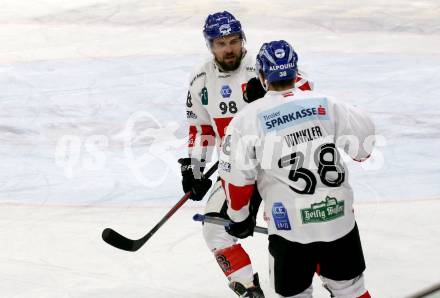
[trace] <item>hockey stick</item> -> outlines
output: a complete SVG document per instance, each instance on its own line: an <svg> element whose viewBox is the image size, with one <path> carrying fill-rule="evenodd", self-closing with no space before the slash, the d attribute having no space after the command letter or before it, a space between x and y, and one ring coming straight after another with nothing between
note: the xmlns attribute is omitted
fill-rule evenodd
<svg viewBox="0 0 440 298"><path fill-rule="evenodd" d="M209 223L226 226L230 225L232 222L229 220L223 218L206 215L198 214L193 215L193 220L196 221L206 222ZM254 232L264 234L268 234L268 229L263 227L257 226L254 228Z"/></svg>
<svg viewBox="0 0 440 298"><path fill-rule="evenodd" d="M133 252L136 251L146 243L160 228L189 198L193 192L187 192L162 218L146 235L139 239L135 240L130 239L120 234L111 228L107 228L103 230L102 235L103 240L110 245L120 249ZM218 160L204 175L205 178L209 178L218 168Z"/></svg>
<svg viewBox="0 0 440 298"><path fill-rule="evenodd" d="M431 298L438 297L436 294L440 293L440 283L434 285L429 288L419 292L413 295L405 297L408 298L424 298L433 297Z"/></svg>

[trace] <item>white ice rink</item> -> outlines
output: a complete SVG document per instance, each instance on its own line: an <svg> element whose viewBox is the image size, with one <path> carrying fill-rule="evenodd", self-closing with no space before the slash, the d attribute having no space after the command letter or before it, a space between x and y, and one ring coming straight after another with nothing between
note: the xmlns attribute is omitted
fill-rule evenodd
<svg viewBox="0 0 440 298"><path fill-rule="evenodd" d="M235 297L203 242L200 225L191 220L192 215L203 210L202 204L189 202L137 253L120 251L104 243L99 236L103 228L110 227L134 239L144 235L181 196L179 171L176 160L185 153L185 113L186 87L192 67L209 56L201 31L206 14L229 9L242 21L248 40L247 47L252 53L266 40L287 39L299 52L300 66L315 83L315 89L368 110L376 123L379 142L371 160L363 164L350 163L351 182L357 199L355 208L367 262L366 283L373 297L403 297L440 281L440 157L440 5L438 1L291 1L225 1L79 0L70 2L57 0L0 0L0 297L76 297ZM262 235L244 240L268 297L276 297L269 285L267 267L267 241ZM328 297L315 279L315 297Z"/></svg>

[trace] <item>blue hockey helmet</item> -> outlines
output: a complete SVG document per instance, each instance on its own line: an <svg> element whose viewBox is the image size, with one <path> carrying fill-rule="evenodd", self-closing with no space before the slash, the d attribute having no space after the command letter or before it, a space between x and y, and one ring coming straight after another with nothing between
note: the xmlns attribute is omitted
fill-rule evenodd
<svg viewBox="0 0 440 298"><path fill-rule="evenodd" d="M256 59L256 70L258 75L261 71L264 74L265 78L268 82L273 82L277 81L294 79L297 72L297 65L298 57L292 46L287 42L283 40L278 41L272 41L268 43L264 43L260 49Z"/></svg>
<svg viewBox="0 0 440 298"><path fill-rule="evenodd" d="M227 36L233 34L240 34L241 38L245 40L244 34L242 30L241 23L230 13L226 11L222 11L224 12L220 12L208 15L206 19L203 31L204 36L206 41L210 43L215 39L221 37Z"/></svg>

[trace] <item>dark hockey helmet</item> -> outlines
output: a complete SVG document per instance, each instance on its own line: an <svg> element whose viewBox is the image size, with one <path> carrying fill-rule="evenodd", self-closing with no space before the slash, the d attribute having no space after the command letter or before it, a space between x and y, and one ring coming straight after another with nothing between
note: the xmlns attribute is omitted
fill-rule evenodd
<svg viewBox="0 0 440 298"><path fill-rule="evenodd" d="M287 42L283 40L278 41L272 41L268 43L264 43L260 49L256 59L256 71L258 75L261 71L264 74L265 78L268 82L273 82L277 81L294 79L297 72L297 65L298 57L292 46Z"/></svg>
<svg viewBox="0 0 440 298"><path fill-rule="evenodd" d="M240 34L240 38L245 39L244 33L242 29L241 24L232 14L226 11L222 11L224 12L220 12L208 15L205 21L203 32L205 39L208 45L210 45L214 39L226 36L233 34Z"/></svg>

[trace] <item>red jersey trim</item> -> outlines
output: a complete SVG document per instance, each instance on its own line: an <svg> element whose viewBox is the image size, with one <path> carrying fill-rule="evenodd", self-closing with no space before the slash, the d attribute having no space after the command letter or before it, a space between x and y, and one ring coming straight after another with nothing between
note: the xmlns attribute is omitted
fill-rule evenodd
<svg viewBox="0 0 440 298"><path fill-rule="evenodd" d="M255 186L255 184L248 185L242 186L236 186L232 184L228 183L228 187L226 193L228 197L230 202L230 206L233 210L238 211L248 204L250 200L254 190ZM226 190L226 183L222 178L222 185L225 190Z"/></svg>
<svg viewBox="0 0 440 298"><path fill-rule="evenodd" d="M215 144L215 133L213 127L210 125L201 125L201 145L204 147L210 146L214 146Z"/></svg>
<svg viewBox="0 0 440 298"><path fill-rule="evenodd" d="M190 126L189 127L189 138L188 147L194 147L196 137L197 133L197 129L196 126L192 125Z"/></svg>
<svg viewBox="0 0 440 298"><path fill-rule="evenodd" d="M218 136L219 134L220 138L223 138L225 134L227 128L233 118L234 117L227 117L223 118L214 118L215 123L217 128Z"/></svg>
<svg viewBox="0 0 440 298"><path fill-rule="evenodd" d="M249 256L239 243L234 245L223 249L215 250L214 253L217 261L225 275L228 276L246 266L251 265L251 261Z"/></svg>

